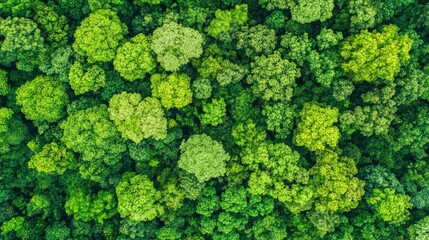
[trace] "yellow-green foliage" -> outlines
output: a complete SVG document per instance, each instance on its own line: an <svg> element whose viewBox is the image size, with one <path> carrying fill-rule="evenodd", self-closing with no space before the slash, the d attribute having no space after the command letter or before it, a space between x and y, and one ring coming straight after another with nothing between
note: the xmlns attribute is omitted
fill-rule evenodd
<svg viewBox="0 0 429 240"><path fill-rule="evenodd" d="M125 24L122 23L116 13L110 10L102 9L103 10L98 10L92 13L80 23L74 34L75 40L73 47L76 52L77 53L88 58L88 62L92 63L97 62L109 62L113 60L116 54L116 51L128 30Z"/></svg>
<svg viewBox="0 0 429 240"><path fill-rule="evenodd" d="M294 136L294 140L297 146L305 146L311 151L323 150L328 147L336 147L340 136L339 128L333 125L338 121L338 109L328 106L324 107L317 103L314 102L304 103L304 106L300 113L300 121L298 122L296 131Z"/></svg>
<svg viewBox="0 0 429 240"><path fill-rule="evenodd" d="M110 118L117 127L119 132L122 134L123 138L132 140L133 142L138 143L146 138L152 137L155 139L160 140L166 137L167 133L167 120L164 116L164 112L158 99L150 97L142 99L140 94L136 93L131 93L124 92L114 95L110 100L108 109Z"/></svg>
<svg viewBox="0 0 429 240"><path fill-rule="evenodd" d="M191 103L193 94L190 85L191 79L187 74L181 73L174 73L169 75L165 74L155 74L151 76L150 80L151 82L152 96L158 98L164 108L168 109L173 108L177 108L179 109Z"/></svg>
<svg viewBox="0 0 429 240"><path fill-rule="evenodd" d="M395 76L400 70L401 65L407 61L410 57L409 52L412 45L412 41L406 34L404 35L400 34L398 27L391 25L383 26L382 32L370 32L367 30L363 30L358 34L347 38L342 47L340 53L344 60L342 67L344 71L348 74L353 81L357 82L368 81L366 82L383 81L393 81Z"/></svg>

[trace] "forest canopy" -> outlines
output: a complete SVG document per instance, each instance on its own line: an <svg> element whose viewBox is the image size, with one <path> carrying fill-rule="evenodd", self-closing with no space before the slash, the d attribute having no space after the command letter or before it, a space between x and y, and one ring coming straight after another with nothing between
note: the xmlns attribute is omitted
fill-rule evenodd
<svg viewBox="0 0 429 240"><path fill-rule="evenodd" d="M283 240L369 240L398 239L429 240L429 2L424 0L4 0L0 4L0 239L49 240L87 239L128 240Z"/></svg>

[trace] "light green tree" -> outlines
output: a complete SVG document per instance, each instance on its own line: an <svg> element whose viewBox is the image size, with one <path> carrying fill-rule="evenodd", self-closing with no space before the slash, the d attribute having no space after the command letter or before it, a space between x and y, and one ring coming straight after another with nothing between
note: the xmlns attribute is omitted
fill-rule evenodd
<svg viewBox="0 0 429 240"><path fill-rule="evenodd" d="M408 195L404 194L397 193L392 189L387 188L383 189L375 189L369 198L367 198L367 203L371 205L375 208L377 215L387 222L394 225L399 225L404 223L409 218L410 214L409 210L413 206L410 201L411 199Z"/></svg>
<svg viewBox="0 0 429 240"><path fill-rule="evenodd" d="M160 193L155 188L152 181L145 175L140 175L129 172L124 174L121 181L116 187L116 193L118 201L118 211L122 219L124 217L136 222L145 221L150 221L164 213L163 207L157 203L160 197Z"/></svg>
<svg viewBox="0 0 429 240"><path fill-rule="evenodd" d="M161 0L134 0L134 4L141 6L144 6L144 4L156 5L161 3Z"/></svg>
<svg viewBox="0 0 429 240"><path fill-rule="evenodd" d="M114 216L117 212L116 205L116 201L115 197L113 193L101 190L94 194L84 189L78 188L72 191L68 196L64 206L65 210L68 215L72 215L77 220L81 220L86 222L93 220L98 222L102 224L106 220Z"/></svg>
<svg viewBox="0 0 429 240"><path fill-rule="evenodd" d="M128 30L125 24L124 25L114 11L102 9L92 13L80 23L80 25L76 30L74 34L75 40L73 47L76 53L87 57L89 63L100 62L111 62L115 57L117 48L120 44Z"/></svg>
<svg viewBox="0 0 429 240"><path fill-rule="evenodd" d="M21 110L28 120L54 122L63 117L65 113L64 108L68 101L68 96L66 92L66 88L64 84L55 80L54 78L47 76L43 76L41 75L21 85L16 91L16 101L21 106Z"/></svg>
<svg viewBox="0 0 429 240"><path fill-rule="evenodd" d="M370 32L366 30L361 31L359 34L353 35L346 39L341 49L340 53L344 60L342 67L345 73L349 75L354 82L363 82L361 81L373 82L377 80L386 81L392 81L397 73L399 73L401 65L407 61L410 57L409 52L412 45L412 40L406 35L399 35L399 28L394 25L388 25L383 27L382 32Z"/></svg>
<svg viewBox="0 0 429 240"><path fill-rule="evenodd" d="M334 8L334 0L299 0L294 2L296 4L291 5L291 9L292 19L296 21L304 24L316 21L320 21L322 22L332 17L332 12Z"/></svg>
<svg viewBox="0 0 429 240"><path fill-rule="evenodd" d="M54 142L44 145L42 151L39 152L32 156L28 164L29 168L34 169L39 172L49 173L62 174L69 169L73 169L76 165L75 158L72 152L69 151L66 147Z"/></svg>
<svg viewBox="0 0 429 240"><path fill-rule="evenodd" d="M205 134L197 134L191 136L181 144L180 148L181 154L178 162L178 166L187 172L195 175L199 182L205 182L213 178L216 178L224 175L226 170L226 163L230 158L229 154L225 152L221 143L218 142Z"/></svg>
<svg viewBox="0 0 429 240"><path fill-rule="evenodd" d="M150 80L151 82L152 96L160 99L162 106L168 109L173 108L181 108L191 103L192 99L191 81L190 77L186 74L182 73L174 73L169 75L165 74L155 74L151 76Z"/></svg>
<svg viewBox="0 0 429 240"><path fill-rule="evenodd" d="M143 79L147 73L152 73L155 68L157 64L152 52L151 47L151 39L143 34L138 34L132 38L122 46L118 48L116 56L113 62L115 70L118 71L123 78L129 81L133 81L139 79Z"/></svg>
<svg viewBox="0 0 429 240"><path fill-rule="evenodd" d="M155 98L149 97L142 100L140 93L133 93L121 92L123 93L113 95L109 102L109 116L123 136L123 138L132 140L133 142L138 143L146 138L153 137L154 139L161 140L167 136L167 120L164 116L164 112L159 101Z"/></svg>
<svg viewBox="0 0 429 240"><path fill-rule="evenodd" d="M192 86L193 96L197 99L207 99L211 97L212 91L212 87L209 79L201 78L197 78L192 82Z"/></svg>
<svg viewBox="0 0 429 240"><path fill-rule="evenodd" d="M347 212L357 207L365 192L364 190L365 182L357 178L356 175L358 171L352 158L344 157L340 157L336 152L329 150L317 153L316 160L316 164L309 170L312 177L309 184L314 189L315 199L314 207L316 211L323 214L331 212Z"/></svg>
<svg viewBox="0 0 429 240"><path fill-rule="evenodd" d="M234 26L238 26L242 25L247 22L248 18L248 7L245 3L240 5L236 5L234 9L228 10L224 10L218 9L215 13L215 17L210 23L206 30L209 35L215 38L219 38L223 34L227 32Z"/></svg>
<svg viewBox="0 0 429 240"><path fill-rule="evenodd" d="M166 71L178 71L181 66L187 64L191 59L199 57L203 51L202 47L203 37L199 32L191 28L186 27L174 22L169 22L158 28L153 32L151 49L157 54L157 60Z"/></svg>
<svg viewBox="0 0 429 240"><path fill-rule="evenodd" d="M409 227L408 228L407 230L411 240L418 240L429 239L429 216L427 216L425 217Z"/></svg>
<svg viewBox="0 0 429 240"><path fill-rule="evenodd" d="M339 128L333 125L338 121L338 109L330 106L324 107L317 103L313 102L304 103L304 106L300 113L300 121L298 122L296 131L294 135L294 141L297 146L305 146L311 151L323 150L328 147L336 147L340 136Z"/></svg>
<svg viewBox="0 0 429 240"><path fill-rule="evenodd" d="M106 77L104 69L103 69L97 65L93 65L88 67L83 66L80 62L76 61L70 68L69 77L69 82L71 87L74 91L76 95L80 95L91 91L96 92L101 88L105 86L106 82Z"/></svg>

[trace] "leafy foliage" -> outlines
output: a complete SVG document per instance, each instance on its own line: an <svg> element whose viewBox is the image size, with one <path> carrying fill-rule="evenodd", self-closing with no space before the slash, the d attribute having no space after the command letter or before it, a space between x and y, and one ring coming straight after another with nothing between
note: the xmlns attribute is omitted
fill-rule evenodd
<svg viewBox="0 0 429 240"><path fill-rule="evenodd" d="M413 41L406 35L403 36L398 34L398 28L392 25L384 26L381 33L364 31L347 39L346 40L340 52L345 61L342 66L345 72L351 75L352 79L357 82L367 81L369 82L373 82L377 80L388 81L392 81L394 77L399 71L402 64L409 59L409 52ZM385 63L381 65L380 63Z"/></svg>
<svg viewBox="0 0 429 240"><path fill-rule="evenodd" d="M134 173L125 173L121 181L116 188L116 193L118 200L118 211L122 218L128 217L132 221L138 222L143 221L149 221L153 219L163 213L163 208L157 202L157 198L159 198L159 192L154 188L153 183L147 176L143 175L138 175Z"/></svg>
<svg viewBox="0 0 429 240"><path fill-rule="evenodd" d="M184 74L173 73L169 75L163 74L156 74L152 75L150 80L151 82L152 96L160 99L162 106L168 109L173 108L181 108L191 103L192 101L192 93L190 83L191 79L188 75Z"/></svg>
<svg viewBox="0 0 429 240"><path fill-rule="evenodd" d="M1 0L0 8L0 239L118 239L201 240L264 239L318 240L428 239L429 182L429 59L429 4L421 0L176 0L48 0Z"/></svg>
<svg viewBox="0 0 429 240"><path fill-rule="evenodd" d="M177 71L183 65L188 63L193 58L198 58L202 53L202 48L203 38L199 32L191 28L186 27L174 22L169 22L158 28L153 33L151 49L157 54L157 60L166 71Z"/></svg>
<svg viewBox="0 0 429 240"><path fill-rule="evenodd" d="M122 135L125 139L129 139L137 143L141 141L145 138L153 137L155 139L159 140L165 138L167 133L167 121L164 117L164 112L159 101L157 99L148 97L142 100L140 94L136 93L131 93L123 92L120 94L113 95L109 102L109 106L108 110L110 119L115 123Z"/></svg>
<svg viewBox="0 0 429 240"><path fill-rule="evenodd" d="M333 147L337 146L340 135L339 130L336 126L332 125L338 121L338 109L330 107L325 108L316 103L305 103L303 108L300 113L301 121L297 125L297 129L294 138L297 146L305 146L311 151L323 150L327 147Z"/></svg>
<svg viewBox="0 0 429 240"><path fill-rule="evenodd" d="M292 98L295 85L295 79L300 77L300 71L297 69L295 64L285 59L282 59L279 52L276 52L268 56L255 57L255 61L251 65L251 70L250 74L247 78L247 82L252 85L252 89L255 95L265 100L272 100L276 101L280 100L284 101L288 101Z"/></svg>
<svg viewBox="0 0 429 240"><path fill-rule="evenodd" d="M189 173L194 174L198 181L204 182L212 178L223 176L225 173L225 162L229 160L230 157L225 151L220 143L212 139L208 136L204 134L194 135L182 143L180 147L181 155L178 164L179 167L183 169Z"/></svg>
<svg viewBox="0 0 429 240"><path fill-rule="evenodd" d="M76 62L70 67L69 78L69 82L71 87L74 91L76 95L84 94L90 91L96 92L102 87L104 87L106 80L105 71L97 65L93 65L86 69L80 62Z"/></svg>
<svg viewBox="0 0 429 240"><path fill-rule="evenodd" d="M59 125L64 131L61 141L70 149L82 155L82 159L86 161L91 161L95 159L101 159L108 164L113 164L120 160L121 155L125 150L125 145L116 129L114 124L109 119L109 114L106 105L101 105L78 111L70 116Z"/></svg>
<svg viewBox="0 0 429 240"><path fill-rule="evenodd" d="M16 100L19 105L22 106L21 110L25 115L27 119L37 121L43 121L54 122L62 118L65 114L64 107L68 102L68 98L65 85L56 81L51 77L41 75L27 82L19 87L16 92Z"/></svg>
<svg viewBox="0 0 429 240"><path fill-rule="evenodd" d="M76 30L74 34L75 40L73 47L76 53L87 57L89 63L100 62L109 62L113 60L116 54L116 50L120 43L123 39L128 30L126 26L122 23L116 13L110 10L102 9L103 10L98 10L92 13L80 23L80 25Z"/></svg>
<svg viewBox="0 0 429 240"><path fill-rule="evenodd" d="M129 81L133 81L137 79L143 79L146 73L150 73L156 68L156 63L153 54L151 50L151 42L149 38L142 34L139 34L130 39L130 41L126 43L122 46L118 48L116 56L113 63L116 70L120 73L123 78Z"/></svg>

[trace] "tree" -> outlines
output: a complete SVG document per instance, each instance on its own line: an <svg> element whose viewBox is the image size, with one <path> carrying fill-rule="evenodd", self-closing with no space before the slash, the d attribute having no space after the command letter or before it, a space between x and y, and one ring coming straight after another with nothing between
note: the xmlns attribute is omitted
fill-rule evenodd
<svg viewBox="0 0 429 240"><path fill-rule="evenodd" d="M294 125L295 119L297 116L296 107L286 102L279 102L275 103L267 102L264 106L263 111L262 109L262 114L265 118L265 122L267 126L267 129L276 133L276 138L280 138L283 139L287 137L291 134L292 129Z"/></svg>
<svg viewBox="0 0 429 240"><path fill-rule="evenodd" d="M252 231L254 236L256 240L269 239L278 240L287 239L286 222L276 214L272 214L262 218L258 221L254 221L252 227Z"/></svg>
<svg viewBox="0 0 429 240"><path fill-rule="evenodd" d="M247 78L247 82L252 85L251 87L254 94L266 101L272 100L277 101L290 101L292 97L294 88L296 86L295 79L301 76L299 69L297 69L295 64L285 59L282 59L279 52L274 52L273 54L266 56L255 57L255 61L251 63L251 71Z"/></svg>
<svg viewBox="0 0 429 240"><path fill-rule="evenodd" d="M287 18L286 17L281 11L277 10L274 10L270 15L266 17L265 21L265 25L272 29L277 30L282 28L285 24Z"/></svg>
<svg viewBox="0 0 429 240"><path fill-rule="evenodd" d="M341 127L343 131L349 134L359 130L361 134L365 136L378 135L385 135L388 133L390 125L394 119L397 108L397 103L391 99L395 93L395 84L389 84L380 89L374 88L366 93L361 95L362 101L368 105L357 106L352 110L348 110L343 112L340 117Z"/></svg>
<svg viewBox="0 0 429 240"><path fill-rule="evenodd" d="M44 73L49 76L53 76L61 82L69 82L69 71L72 64L71 58L74 53L70 46L63 46L65 47L60 47L51 52L50 51L49 60L38 67Z"/></svg>
<svg viewBox="0 0 429 240"><path fill-rule="evenodd" d="M66 45L68 40L67 31L69 30L69 26L67 23L67 19L66 17L55 12L54 8L47 6L40 6L36 8L36 15L34 19L45 33L46 37L44 38L49 42L50 42L53 47L58 47Z"/></svg>
<svg viewBox="0 0 429 240"><path fill-rule="evenodd" d="M75 152L80 153L83 161L90 161L101 160L109 165L116 164L120 159L122 154L126 149L125 145L114 125L109 119L109 114L106 105L101 105L78 111L71 115L64 121L60 124L60 128L64 130L61 140L68 148Z"/></svg>
<svg viewBox="0 0 429 240"><path fill-rule="evenodd" d="M259 5L269 10L281 9L283 10L288 8L295 3L292 2L294 1L288 0L258 0Z"/></svg>
<svg viewBox="0 0 429 240"><path fill-rule="evenodd" d="M427 154L425 150L424 151L425 147L429 141L428 135L426 133L429 129L429 121L428 123L429 112L427 108L421 106L406 112L403 112L402 123L398 125L395 137L398 140L394 142L394 147L395 151L400 151L405 152L411 154L417 158L420 159L427 157Z"/></svg>
<svg viewBox="0 0 429 240"><path fill-rule="evenodd" d="M280 45L288 51L284 51L284 55L288 60L292 60L300 66L304 66L304 64L310 59L308 59L314 51L314 40L308 37L308 33L304 33L301 35L295 35L292 33L288 32L282 35Z"/></svg>
<svg viewBox="0 0 429 240"><path fill-rule="evenodd" d="M408 195L395 193L395 190L386 188L384 189L374 189L373 194L367 199L367 203L371 205L375 208L377 215L387 222L394 225L399 225L404 223L408 219L410 214L409 209L413 206L410 202L411 199Z"/></svg>
<svg viewBox="0 0 429 240"><path fill-rule="evenodd" d="M237 48L243 50L248 57L252 57L256 55L260 55L263 54L268 55L272 53L276 47L277 42L277 38L275 32L275 30L271 29L264 25L257 25L244 30L239 32L237 37L238 39L237 44Z"/></svg>
<svg viewBox="0 0 429 240"><path fill-rule="evenodd" d="M64 146L60 145L55 142L54 142L44 145L42 151L39 152L32 156L28 164L29 168L32 168L39 172L49 173L50 174L54 173L59 174L63 174L67 169L72 169L76 166L75 159L74 155Z"/></svg>
<svg viewBox="0 0 429 240"><path fill-rule="evenodd" d="M192 88L193 96L197 99L209 99L212 93L212 87L210 83L210 80L203 78L196 78L192 83Z"/></svg>
<svg viewBox="0 0 429 240"><path fill-rule="evenodd" d="M162 106L168 109L173 108L177 108L179 109L191 103L192 101L192 92L190 84L191 80L187 74L181 73L174 73L169 75L165 74L156 74L152 75L150 79L151 83L152 96L160 99Z"/></svg>
<svg viewBox="0 0 429 240"><path fill-rule="evenodd" d="M136 93L132 93L122 92L122 93L113 95L109 102L109 107L108 109L110 118L117 127L119 132L121 132L123 138L132 140L133 142L138 143L146 138L152 137L155 139L160 140L165 138L167 134L167 121L164 116L164 112L159 101L157 99L149 97L142 100L140 94Z"/></svg>
<svg viewBox="0 0 429 240"><path fill-rule="evenodd" d="M87 2L82 0L77 0L72 2L65 0L58 0L57 3L59 12L73 20L79 20L89 13L89 7L87 6Z"/></svg>
<svg viewBox="0 0 429 240"><path fill-rule="evenodd" d="M202 124L208 124L214 126L216 126L220 124L225 120L226 114L226 104L223 98L219 98L221 99L214 99L213 98L211 102L204 102L203 105L203 114L199 115Z"/></svg>
<svg viewBox="0 0 429 240"><path fill-rule="evenodd" d="M302 23L309 23L315 21L320 21L322 22L332 17L332 12L334 8L334 0L322 0L324 1L316 0L298 0L295 4L291 5L292 20Z"/></svg>
<svg viewBox="0 0 429 240"><path fill-rule="evenodd" d="M122 0L106 0L102 1L94 0L88 0L88 6L92 13L100 9L108 9L113 11L116 12L122 16L124 15L128 17L129 12L133 10L131 4L126 1Z"/></svg>
<svg viewBox="0 0 429 240"><path fill-rule="evenodd" d="M390 0L376 1L352 0L343 8L344 14L348 15L347 16L351 30L354 31L362 29L367 29L372 28L378 24L391 18L396 14L398 10L403 9L407 5L412 3L413 1L406 0L394 1Z"/></svg>
<svg viewBox="0 0 429 240"><path fill-rule="evenodd" d="M125 24L124 25L114 11L102 9L92 13L80 23L74 34L75 40L73 48L77 54L87 57L89 63L100 62L111 62L115 57L117 48L120 44L128 30Z"/></svg>
<svg viewBox="0 0 429 240"><path fill-rule="evenodd" d="M328 49L332 47L336 46L343 40L343 36L342 32L335 32L331 29L323 28L320 32L316 39L317 39L317 44L319 49L322 50Z"/></svg>
<svg viewBox="0 0 429 240"><path fill-rule="evenodd" d="M408 233L411 240L421 240L429 238L429 216L426 217L420 220L416 223L408 227Z"/></svg>
<svg viewBox="0 0 429 240"><path fill-rule="evenodd" d="M166 71L178 71L181 66L187 64L191 59L199 57L202 53L202 49L203 37L199 32L191 28L186 27L174 22L169 22L158 28L153 31L151 48L157 55L157 60Z"/></svg>
<svg viewBox="0 0 429 240"><path fill-rule="evenodd" d="M76 95L80 95L91 91L96 92L101 88L105 86L106 82L106 75L104 69L97 65L93 65L86 67L77 61L70 67L69 78L69 82L71 87L74 91Z"/></svg>
<svg viewBox="0 0 429 240"><path fill-rule="evenodd" d="M21 106L21 110L29 120L40 121L55 122L63 117L65 113L64 108L68 102L68 98L65 85L57 81L52 77L40 75L20 86L16 91L16 101Z"/></svg>
<svg viewBox="0 0 429 240"><path fill-rule="evenodd" d="M42 62L44 51L45 53L44 39L41 34L41 32L36 23L30 19L14 17L14 18L9 17L6 19L1 19L0 24L0 34L4 39L1 43L0 49L1 63L7 66L16 61L16 67L20 70L29 72L31 71Z"/></svg>
<svg viewBox="0 0 429 240"><path fill-rule="evenodd" d="M21 216L16 216L18 217L11 218L10 220L3 222L1 229L2 235L4 236L10 233L11 232L16 232L16 236L18 237L22 237L24 234L25 229L26 231L24 224L25 218Z"/></svg>
<svg viewBox="0 0 429 240"><path fill-rule="evenodd" d="M223 10L219 9L215 11L215 17L210 23L206 30L209 35L215 38L220 38L222 34L226 33L234 26L238 26L242 25L247 22L248 18L248 5L244 4L236 5L234 9L230 10Z"/></svg>
<svg viewBox="0 0 429 240"><path fill-rule="evenodd" d="M62 222L55 222L54 224L50 225L46 228L46 232L45 236L46 240L64 240L69 239L70 235L70 229L63 220Z"/></svg>
<svg viewBox="0 0 429 240"><path fill-rule="evenodd" d="M132 221L138 222L143 221L149 221L163 214L164 210L157 202L160 196L158 191L154 188L153 183L146 175L139 175L135 173L129 172L123 175L121 181L116 187L116 193L118 201L118 206L117 210L122 218L126 218Z"/></svg>
<svg viewBox="0 0 429 240"><path fill-rule="evenodd" d="M221 86L225 86L231 83L236 83L243 79L247 73L247 69L242 66L235 64L228 60L221 57L217 57L209 56L203 60L201 64L198 68L198 72L203 79L216 79Z"/></svg>
<svg viewBox="0 0 429 240"><path fill-rule="evenodd" d="M119 236L118 239L127 239L132 238L130 239L143 238L156 239L156 232L159 228L158 222L154 221L144 222L140 222L132 221L126 218L120 221L119 231L122 235Z"/></svg>
<svg viewBox="0 0 429 240"><path fill-rule="evenodd" d="M26 125L19 120L13 117L14 112L8 108L0 108L0 153L5 155L11 151L11 147L19 145L22 142L28 137L28 130Z"/></svg>
<svg viewBox="0 0 429 240"><path fill-rule="evenodd" d="M342 67L345 73L349 75L353 81L357 82L368 81L366 82L383 81L392 81L397 73L399 73L401 65L410 58L409 53L413 41L406 35L402 35L398 34L399 28L393 25L388 25L383 27L382 32L369 32L366 30L361 31L359 34L353 35L346 39L341 49L340 53L344 60Z"/></svg>
<svg viewBox="0 0 429 240"><path fill-rule="evenodd" d="M4 14L11 15L14 17L27 17L31 15L31 10L39 3L38 1L24 0L7 0L0 3L0 12Z"/></svg>
<svg viewBox="0 0 429 240"><path fill-rule="evenodd" d="M214 140L205 134L197 134L191 136L181 144L180 148L181 154L178 162L178 166L187 172L195 175L199 182L206 182L212 178L216 178L224 175L226 170L226 163L230 158L229 154L225 152L225 151L220 143Z"/></svg>
<svg viewBox="0 0 429 240"><path fill-rule="evenodd" d="M10 86L8 85L8 81L7 72L3 70L0 70L0 96L4 96L7 95L10 91Z"/></svg>
<svg viewBox="0 0 429 240"><path fill-rule="evenodd" d="M118 48L113 64L116 71L118 71L123 78L129 81L133 81L139 79L143 79L146 74L153 72L157 65L156 61L153 55L151 48L151 42L150 38L142 34L138 34L132 38L122 46Z"/></svg>
<svg viewBox="0 0 429 240"><path fill-rule="evenodd" d="M403 193L404 189L403 185L399 181L394 173L388 169L379 165L375 166L371 165L366 167L359 169L359 175L365 182L365 186L366 196L371 195L374 189L382 189L387 188L392 189L399 193Z"/></svg>
<svg viewBox="0 0 429 240"><path fill-rule="evenodd" d="M27 206L27 215L29 216L33 216L39 214L41 214L43 219L44 219L49 215L50 209L50 204L49 199L45 196L40 194L36 194L31 197L31 198Z"/></svg>
<svg viewBox="0 0 429 240"><path fill-rule="evenodd" d="M316 157L316 163L310 170L310 174L313 176L309 184L314 188L315 194L315 210L321 214L337 212L347 212L357 207L359 202L365 193L364 188L365 183L356 177L357 169L353 159L346 157L340 157L336 152L329 150L323 152L319 152Z"/></svg>
<svg viewBox="0 0 429 240"><path fill-rule="evenodd" d="M401 181L404 185L407 192L412 197L411 202L415 208L420 209L426 208L429 204L429 195L427 195L429 191L429 173L428 168L429 170L429 164L422 160L417 161L409 163L407 167L407 171L402 178ZM396 192L403 193L403 191L398 191Z"/></svg>
<svg viewBox="0 0 429 240"><path fill-rule="evenodd" d="M113 217L117 213L116 206L116 200L113 193L100 190L97 194L93 194L83 189L77 188L70 192L64 206L65 210L68 215L73 215L75 220L81 220L86 222L93 220L103 224L105 220Z"/></svg>
<svg viewBox="0 0 429 240"><path fill-rule="evenodd" d="M324 107L317 103L314 102L304 103L304 106L300 113L300 121L298 122L296 131L294 135L294 141L297 146L305 146L311 151L323 150L328 147L336 147L340 136L339 129L334 125L338 120L338 109L328 106Z"/></svg>
<svg viewBox="0 0 429 240"><path fill-rule="evenodd" d="M211 217L214 212L220 209L220 200L219 196L216 195L216 189L213 187L209 187L209 186L202 189L201 196L197 200L196 213L203 216L207 217Z"/></svg>
<svg viewBox="0 0 429 240"><path fill-rule="evenodd" d="M134 4L141 6L145 6L143 5L146 4L156 5L161 3L161 0L134 0Z"/></svg>

